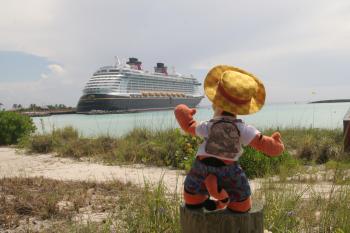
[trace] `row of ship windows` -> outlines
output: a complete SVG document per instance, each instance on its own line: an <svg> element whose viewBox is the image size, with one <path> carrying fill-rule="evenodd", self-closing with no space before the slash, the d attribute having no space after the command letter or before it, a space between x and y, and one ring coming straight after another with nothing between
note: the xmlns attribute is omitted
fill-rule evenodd
<svg viewBox="0 0 350 233"><path fill-rule="evenodd" d="M121 80L122 78L118 76L104 76L102 77L91 77L90 80L96 80L111 79L116 79Z"/></svg>
<svg viewBox="0 0 350 233"><path fill-rule="evenodd" d="M139 80L145 79L148 80L154 80L159 82L160 81L166 81L186 83L192 83L197 80L184 78L180 79L178 78L174 78L167 76L164 77L163 75L155 77L150 77L146 78L142 76L143 77L137 78L136 79ZM132 77L133 78L129 77L129 79L134 79L136 78Z"/></svg>
<svg viewBox="0 0 350 233"><path fill-rule="evenodd" d="M166 83L137 83L129 82L128 86L129 85L138 86L160 86L160 87L164 86L165 87L170 86L185 87L183 86L192 87L192 85L190 85L177 84L173 85L175 84L170 85Z"/></svg>
<svg viewBox="0 0 350 233"><path fill-rule="evenodd" d="M89 82L95 82L110 81L123 81L120 79L113 78L110 78L106 79L90 79Z"/></svg>
<svg viewBox="0 0 350 233"><path fill-rule="evenodd" d="M128 85L127 88L132 89L146 89L144 88L151 89L193 89L193 86L174 86L156 85L138 85L134 84L136 85ZM116 87L120 86L119 83L89 83L85 86L88 87L100 87L104 86L109 87Z"/></svg>
<svg viewBox="0 0 350 233"><path fill-rule="evenodd" d="M95 92L112 91L117 91L121 93L132 93L139 91L149 91L147 90L124 90L120 91L116 88L89 88L84 91L86 92ZM192 93L192 91L186 90L163 90L166 91L174 91L186 93Z"/></svg>
<svg viewBox="0 0 350 233"><path fill-rule="evenodd" d="M120 80L89 80L88 84L89 83L95 83L108 82L112 83L116 82L120 83L122 81Z"/></svg>
<svg viewBox="0 0 350 233"><path fill-rule="evenodd" d="M86 86L85 89L121 89L117 86Z"/></svg>
<svg viewBox="0 0 350 233"><path fill-rule="evenodd" d="M190 87L185 88L187 87L166 87L154 86L142 87L128 86L128 89L135 90L190 90L194 89Z"/></svg>
<svg viewBox="0 0 350 233"><path fill-rule="evenodd" d="M131 88L134 87L146 87L163 88L173 87L182 88L192 88L195 86L189 85L166 85L158 83L151 84L139 83L129 83L127 86ZM116 85L120 85L120 82L89 82L88 81L87 86L92 86L109 85L113 86Z"/></svg>
<svg viewBox="0 0 350 233"><path fill-rule="evenodd" d="M86 90L119 90L119 88L104 86L100 86L102 87L86 87ZM168 88L166 89L160 89L163 91L168 91L185 92L189 92L189 93L193 92L193 89L180 89L172 88ZM152 91L156 90L153 88L135 88L133 89L127 89L128 92L133 91ZM122 90L121 90L119 91L124 91Z"/></svg>
<svg viewBox="0 0 350 233"><path fill-rule="evenodd" d="M107 92L112 91L118 91L118 89L112 88L107 88L103 89L99 88L88 88L90 89L86 89L85 92L100 92L109 91Z"/></svg>
<svg viewBox="0 0 350 233"><path fill-rule="evenodd" d="M173 81L182 82L192 82L190 83L196 82L196 80L192 78L188 77L179 77L165 76L162 74L155 74L158 76L146 76L133 73L126 72L126 74L108 74L110 73L101 74L102 73L96 72L100 74L97 75L94 75L93 78L97 78L114 77L126 76L129 79L136 79L140 80L144 79L148 80L153 79L153 80L162 81L165 79Z"/></svg>
<svg viewBox="0 0 350 233"><path fill-rule="evenodd" d="M177 86L161 85L130 85L130 83L127 87L132 89L133 88L178 88L191 89L194 87L192 86Z"/></svg>
<svg viewBox="0 0 350 233"><path fill-rule="evenodd" d="M143 82L144 83L163 83L168 85L172 85L176 84L183 85L185 84L189 85L193 85L193 83L191 82L187 82L174 80L160 79L162 80L156 79L149 79L151 80L143 79L137 79L131 78L130 77L129 82L134 82L139 83Z"/></svg>
<svg viewBox="0 0 350 233"><path fill-rule="evenodd" d="M107 84L108 85L118 84L119 86L120 82L88 82L87 85L91 84L96 85L102 84L103 85Z"/></svg>
<svg viewBox="0 0 350 233"><path fill-rule="evenodd" d="M138 79L129 79L129 83L140 83L151 84L155 84L174 85L188 85L192 86L193 85L192 82L182 82L176 81L162 80L158 80L152 79L154 80ZM88 81L91 82L93 81L98 82L108 81L110 80L121 81L121 78L117 77L110 77L106 76L108 77L98 78L92 78Z"/></svg>
<svg viewBox="0 0 350 233"><path fill-rule="evenodd" d="M195 80L189 79L184 79L180 80L176 78L166 77L162 76L164 75L157 77L146 77L142 76L139 78L135 78L135 75L132 76L134 77L130 77L130 75L128 74L126 75L128 80L143 81L150 82L148 81L163 82L168 82L187 83L193 84ZM100 79L108 77L116 77L120 78L120 76L97 76L99 77L94 77L92 78L99 79Z"/></svg>
<svg viewBox="0 0 350 233"><path fill-rule="evenodd" d="M150 81L151 82L143 82L133 81L129 81L129 84L146 85L156 84L168 86L168 85L179 86L193 86L189 84L178 83L174 83L164 82L163 83ZM87 83L120 83L120 80L91 80Z"/></svg>
<svg viewBox="0 0 350 233"><path fill-rule="evenodd" d="M169 88L162 88L146 87L134 87L132 88L126 88L129 90L141 91L145 90L149 91L156 90L173 91L193 91L193 88L177 88L173 87ZM106 86L100 85L102 86L87 86L84 88L89 89L119 89L118 86Z"/></svg>
<svg viewBox="0 0 350 233"><path fill-rule="evenodd" d="M141 88L143 87L135 87L131 88L127 88L130 90L193 90L193 88L177 88L173 87L163 88L159 88L145 87Z"/></svg>

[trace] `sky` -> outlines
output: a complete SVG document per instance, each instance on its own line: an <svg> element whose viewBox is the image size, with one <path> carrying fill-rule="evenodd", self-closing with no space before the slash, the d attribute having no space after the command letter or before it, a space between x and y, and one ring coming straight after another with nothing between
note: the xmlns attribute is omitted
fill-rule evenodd
<svg viewBox="0 0 350 233"><path fill-rule="evenodd" d="M190 0L73 0L0 0L0 103L8 108L15 104L27 105L34 103L38 105L61 104L76 106L85 84L94 72L101 66L115 64L115 55L122 59L136 57L143 62L143 68L150 71L157 62L163 62L169 67L175 67L176 71L183 74L192 74L202 83L208 71L215 65L222 64L240 67L254 74L263 81L267 92L266 102L270 103L291 102L304 102L327 99L350 98L350 1L346 0L263 0L218 0L214 1Z"/></svg>

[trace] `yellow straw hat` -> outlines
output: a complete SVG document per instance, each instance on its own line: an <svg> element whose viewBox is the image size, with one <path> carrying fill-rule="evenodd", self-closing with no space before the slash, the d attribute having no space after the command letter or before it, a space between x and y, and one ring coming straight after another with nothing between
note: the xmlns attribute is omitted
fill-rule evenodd
<svg viewBox="0 0 350 233"><path fill-rule="evenodd" d="M246 115L254 113L260 110L264 104L266 95L264 86L262 82L252 74L239 68L225 65L218 65L211 69L205 78L204 85L205 94L214 105L228 112L238 115Z"/></svg>

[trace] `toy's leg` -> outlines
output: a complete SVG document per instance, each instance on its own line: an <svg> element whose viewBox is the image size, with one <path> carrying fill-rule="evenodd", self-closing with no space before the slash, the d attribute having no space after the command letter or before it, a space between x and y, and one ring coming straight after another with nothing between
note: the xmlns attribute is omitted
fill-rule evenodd
<svg viewBox="0 0 350 233"><path fill-rule="evenodd" d="M223 189L219 190L219 188L216 175L210 174L206 177L206 178L204 182L207 189L210 195L211 196L218 200L216 201L210 201L213 203L208 204L209 200L207 202L206 209L211 210L220 209L224 209L227 205L229 201L228 195L226 191L226 190Z"/></svg>
<svg viewBox="0 0 350 233"><path fill-rule="evenodd" d="M204 203L208 200L208 195L202 194L191 194L187 192L186 193L186 189L184 192L184 199L186 206L187 207L191 209L195 209L203 207Z"/></svg>
<svg viewBox="0 0 350 233"><path fill-rule="evenodd" d="M229 209L236 212L243 212L241 213L247 212L251 209L252 203L251 197L249 197L243 201L237 202L230 202L227 207Z"/></svg>
<svg viewBox="0 0 350 233"><path fill-rule="evenodd" d="M228 198L224 200L219 200L215 201L210 199L208 195L198 194L191 194L185 191L184 192L184 198L186 207L187 207L191 209L198 209L203 207L210 211L214 210L223 209L227 206L229 200Z"/></svg>

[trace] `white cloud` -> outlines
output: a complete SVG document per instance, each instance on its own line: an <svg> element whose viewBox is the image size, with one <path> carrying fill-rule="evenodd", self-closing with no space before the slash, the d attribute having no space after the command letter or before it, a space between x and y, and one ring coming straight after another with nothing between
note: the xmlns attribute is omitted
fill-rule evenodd
<svg viewBox="0 0 350 233"><path fill-rule="evenodd" d="M53 74L57 75L61 75L65 73L65 71L62 66L61 66L57 64L52 64L48 65L48 67L51 71Z"/></svg>

